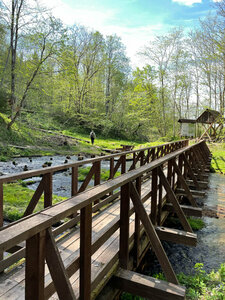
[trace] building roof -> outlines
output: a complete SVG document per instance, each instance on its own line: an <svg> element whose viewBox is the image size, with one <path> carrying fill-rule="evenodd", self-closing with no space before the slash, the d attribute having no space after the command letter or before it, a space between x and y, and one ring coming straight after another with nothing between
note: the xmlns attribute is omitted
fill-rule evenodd
<svg viewBox="0 0 225 300"><path fill-rule="evenodd" d="M215 110L207 109L196 119L197 124L198 123L202 123L209 124L213 123L222 119L222 117L221 113Z"/></svg>
<svg viewBox="0 0 225 300"><path fill-rule="evenodd" d="M178 122L183 123L196 123L196 120L192 119L179 119Z"/></svg>

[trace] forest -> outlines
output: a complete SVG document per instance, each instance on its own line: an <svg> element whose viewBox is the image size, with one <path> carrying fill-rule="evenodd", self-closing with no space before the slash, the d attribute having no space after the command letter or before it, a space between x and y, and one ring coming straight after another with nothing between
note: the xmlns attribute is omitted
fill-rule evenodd
<svg viewBox="0 0 225 300"><path fill-rule="evenodd" d="M89 29L77 24L69 27L64 24L37 1L13 0L6 2L0 1L0 113L6 113L10 120L7 124L8 131L15 122L19 120L24 113L52 118L63 126L73 126L88 131L92 129L103 136L142 140L147 141L162 137L172 138L178 135L179 131L177 120L181 118L196 118L205 108L218 109L224 116L225 94L225 1L215 2L216 13L209 15L200 21L196 28L188 31L177 27L170 29L166 34L154 36L154 40L147 41L145 46L137 55L145 62L143 67L134 69L127 56L125 47L120 37L116 35L105 36L100 32Z"/></svg>

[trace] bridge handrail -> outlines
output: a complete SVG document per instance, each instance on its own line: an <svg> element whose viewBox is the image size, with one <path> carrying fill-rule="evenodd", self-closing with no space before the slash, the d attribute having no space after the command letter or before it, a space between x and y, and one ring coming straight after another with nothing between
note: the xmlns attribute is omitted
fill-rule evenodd
<svg viewBox="0 0 225 300"><path fill-rule="evenodd" d="M179 140L181 141L172 142L156 146L129 151L122 152L101 157L89 159L72 163L67 163L62 165L50 167L13 174L6 175L0 177L0 227L3 226L3 204L4 200L3 189L3 184L6 183L13 182L20 179L30 178L36 176L42 176L41 180L26 208L23 217L32 214L38 203L43 193L44 195L44 208L48 207L52 205L53 189L53 174L59 171L62 171L71 168L71 196L74 196L88 188L91 180L94 176L94 186L95 186L101 183L101 161L110 160L110 167L108 180L114 178L115 175L119 168L121 168L121 174L125 173L131 169L135 169L138 162L143 165L159 157L163 156L187 145L189 140ZM83 182L80 187L78 178L79 174L79 167L87 164L92 164L92 166ZM127 156L133 153L132 164L129 170L127 170L126 161ZM99 198L95 204L99 204L98 209L104 204ZM118 161L114 164L114 157L119 157ZM111 201L115 199L113 197L109 199Z"/></svg>
<svg viewBox="0 0 225 300"><path fill-rule="evenodd" d="M164 147L164 146L168 146L173 145L178 147L179 148L175 147L175 150L182 147L187 146L189 141L188 139L185 140L181 140L158 145L154 146L137 149L128 151L121 152L113 154L102 156L100 157L87 159L82 161L78 161L73 163L68 163L56 166L42 168L42 169L31 170L18 173L11 173L13 174L4 175L0 177L0 183L6 183L14 181L20 179L35 177L35 176L42 175L49 173L54 173L58 171L60 171L73 167L79 167L83 165L97 162L112 159L110 158L120 157L124 155L126 155L144 151L149 150L151 150Z"/></svg>
<svg viewBox="0 0 225 300"><path fill-rule="evenodd" d="M16 244L48 228L54 224L74 213L75 211L83 209L101 197L126 184L133 181L147 172L149 172L175 158L181 154L187 152L198 145L205 143L203 140L197 143L176 151L154 161L135 170L131 170L131 171L118 177L98 185L64 201L56 204L24 219L23 218L14 223L0 229L0 251L4 251ZM40 227L36 226L41 223Z"/></svg>
<svg viewBox="0 0 225 300"><path fill-rule="evenodd" d="M21 242L26 241L26 247L20 250L20 258L26 257L25 272L25 299L41 299L34 291L38 291L42 298L50 297L56 290L60 299L75 299L69 279L79 269L80 300L90 300L92 288L96 288L99 283L106 277L104 269L98 279L92 282L92 255L119 229L118 249L109 258L107 273L119 263L120 267L128 269L129 251L133 246L136 250L142 246L140 242L144 229L152 248L155 252L168 281L177 284L178 282L160 242L159 238L154 228L162 224L163 215L162 209L168 197L184 228L187 234L192 234L192 230L174 193L173 189L179 181L182 182L187 174L197 181L192 168L198 173L206 167L208 162L209 152L204 140L195 144L175 151L127 173L98 185L51 207L29 216L0 229L0 254ZM72 261L63 262L54 238L54 233L51 226L63 219L80 210L80 229L79 236L80 248L74 248ZM98 236L92 235L92 205L96 200L120 187L120 214L116 214L116 218L100 231ZM151 173L152 186L149 184L148 196L141 194L141 179L145 173ZM0 261L0 267L2 271L10 261L12 265L18 257L16 252L16 255ZM146 200L151 197L150 206L151 206L150 221L143 205ZM136 212L133 225L142 223L141 227L136 225L130 236L130 215ZM52 279L45 281L45 260L46 260ZM167 178L163 171L163 165L167 165ZM162 189L165 189L166 193L162 199ZM135 257L137 263L140 258L137 253ZM186 192L190 191L185 182ZM132 198L133 208L129 203ZM56 265L58 271L54 272ZM66 297L69 292L71 297ZM163 212L168 215L168 211Z"/></svg>

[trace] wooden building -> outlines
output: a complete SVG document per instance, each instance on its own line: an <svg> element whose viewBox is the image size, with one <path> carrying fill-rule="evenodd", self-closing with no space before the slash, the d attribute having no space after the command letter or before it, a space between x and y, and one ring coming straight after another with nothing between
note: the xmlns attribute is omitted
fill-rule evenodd
<svg viewBox="0 0 225 300"><path fill-rule="evenodd" d="M213 141L218 138L219 135L223 127L224 122L224 118L221 114L221 113L215 110L210 109L206 109L197 119L180 119L177 121L181 124L180 131L180 136L183 137L198 137L199 140L204 139L208 139L209 141Z"/></svg>
<svg viewBox="0 0 225 300"><path fill-rule="evenodd" d="M180 136L183 137L196 137L196 120L190 119L179 119L178 121L180 124L181 125L180 130Z"/></svg>

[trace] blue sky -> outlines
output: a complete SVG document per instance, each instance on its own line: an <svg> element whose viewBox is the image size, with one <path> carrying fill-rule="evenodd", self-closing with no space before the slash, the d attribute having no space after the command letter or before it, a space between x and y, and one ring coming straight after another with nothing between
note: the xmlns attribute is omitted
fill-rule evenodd
<svg viewBox="0 0 225 300"><path fill-rule="evenodd" d="M215 9L213 6L215 2L220 0L42 0L42 3L53 8L53 14L57 17L61 18L65 24L71 25L75 23L83 25L91 29L97 30L105 35L116 34L121 37L122 41L125 45L127 50L127 54L131 59L132 64L137 66L139 63L136 53L148 42L153 39L153 35L167 33L172 26L182 26L187 29L197 26L199 18L204 18L210 11L213 13Z"/></svg>

